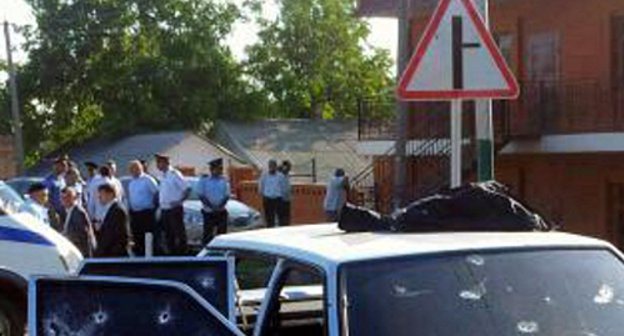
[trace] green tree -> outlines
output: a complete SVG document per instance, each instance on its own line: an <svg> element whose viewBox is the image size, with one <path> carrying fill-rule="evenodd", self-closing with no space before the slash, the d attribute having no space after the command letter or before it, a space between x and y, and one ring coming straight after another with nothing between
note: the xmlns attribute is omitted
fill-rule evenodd
<svg viewBox="0 0 624 336"><path fill-rule="evenodd" d="M334 118L353 117L357 112L357 103L359 98L388 94L393 83L391 72L392 61L388 51L367 46L365 42L371 31L367 23L355 15L355 1L333 0L308 0L304 1L276 0L280 10L278 18L274 20L265 20L261 14L261 0L249 2L257 14L257 21L261 28L258 42L247 49L249 57L247 67L250 76L256 80L275 102L282 115L290 117Z"/></svg>
<svg viewBox="0 0 624 336"><path fill-rule="evenodd" d="M234 58L224 41L235 21L240 18L239 9L233 4L219 0L26 0L32 6L37 22L37 29L23 29L27 39L28 62L20 72L19 79L25 125L25 137L28 151L47 151L69 142L77 142L94 135L115 135L146 130L199 127L205 121L221 117L246 118L255 113L254 107L263 105L263 96L243 80L241 66Z"/></svg>

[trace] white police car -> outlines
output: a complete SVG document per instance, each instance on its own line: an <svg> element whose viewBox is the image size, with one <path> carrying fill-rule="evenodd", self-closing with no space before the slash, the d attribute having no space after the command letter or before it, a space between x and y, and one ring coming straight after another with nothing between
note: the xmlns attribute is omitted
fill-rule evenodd
<svg viewBox="0 0 624 336"><path fill-rule="evenodd" d="M75 246L51 228L38 221L28 213L21 212L23 201L12 189L0 181L0 335L4 336L23 335L26 318L26 310L28 279L33 275L49 274L54 275L65 275L76 270L82 260L82 256Z"/></svg>
<svg viewBox="0 0 624 336"><path fill-rule="evenodd" d="M277 335L379 336L426 335L478 335L619 336L624 328L624 256L610 244L599 240L564 233L548 232L398 233L346 233L333 224L262 230L219 236L203 251L198 260L205 260L217 256L229 258L237 280L229 279L230 286L237 284L235 317L218 311L191 288L211 287L216 283L213 278L193 275L188 280L189 286L174 282L120 278L62 278L33 281L34 293L29 332L35 335L55 335L64 334L99 335L114 332L120 335L197 335L201 334L270 336ZM229 295L227 290L220 290L221 295Z"/></svg>

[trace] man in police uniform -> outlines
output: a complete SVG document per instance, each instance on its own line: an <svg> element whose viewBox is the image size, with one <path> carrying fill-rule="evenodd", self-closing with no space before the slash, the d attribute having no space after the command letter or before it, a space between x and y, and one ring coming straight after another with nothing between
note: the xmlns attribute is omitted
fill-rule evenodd
<svg viewBox="0 0 624 336"><path fill-rule="evenodd" d="M168 252L174 255L184 255L187 251L187 243L186 230L184 224L184 217L183 202L187 199L190 194L190 189L181 172L171 166L170 159L167 155L156 154L157 167L160 173L159 200L161 210L161 220L156 226L154 232L156 248L160 246L160 239L164 230L165 240Z"/></svg>
<svg viewBox="0 0 624 336"><path fill-rule="evenodd" d="M47 176L43 183L48 190L50 201L54 211L54 214L51 225L59 231L62 230L62 224L65 218L65 211L61 199L61 190L66 187L65 176L66 172L67 174L69 157L65 155L59 157L55 160L53 173Z"/></svg>
<svg viewBox="0 0 624 336"><path fill-rule="evenodd" d="M126 198L130 217L132 233L135 241L134 250L134 254L140 256L145 256L145 246L144 242L146 233L153 233L154 227L156 206L158 202L158 185L154 178L146 174L140 161L136 160L129 163L129 172L132 177L128 186L128 193Z"/></svg>
<svg viewBox="0 0 624 336"><path fill-rule="evenodd" d="M204 206L202 210L204 221L203 245L207 245L216 235L227 233L227 225L228 213L226 209L226 205L230 198L230 185L223 175L223 160L219 158L209 162L211 175L209 176L205 175L201 177L196 187L196 192Z"/></svg>

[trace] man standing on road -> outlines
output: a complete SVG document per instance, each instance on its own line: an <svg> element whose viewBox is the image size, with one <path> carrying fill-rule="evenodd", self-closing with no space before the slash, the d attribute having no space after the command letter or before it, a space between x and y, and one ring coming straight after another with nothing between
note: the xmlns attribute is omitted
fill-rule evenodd
<svg viewBox="0 0 624 336"><path fill-rule="evenodd" d="M202 176L198 182L196 188L196 192L203 205L202 211L204 222L203 244L206 245L217 235L227 233L227 225L228 213L226 209L226 205L230 198L230 186L223 174L223 160L219 158L214 160L209 163L211 172L210 176Z"/></svg>
<svg viewBox="0 0 624 336"><path fill-rule="evenodd" d="M85 193L86 185L82 178L79 170L75 167L70 167L67 172L65 177L66 183L66 187L70 187L74 189L74 190L78 195L78 201L82 207L84 205L83 200L87 197L84 197Z"/></svg>
<svg viewBox="0 0 624 336"><path fill-rule="evenodd" d="M96 242L94 230L86 212L79 202L79 197L75 189L71 187L65 187L62 192L62 201L67 214L63 227L62 234L69 240L81 251L82 255L86 258L92 257L96 247Z"/></svg>
<svg viewBox="0 0 624 336"><path fill-rule="evenodd" d="M99 200L99 187L104 184L112 184L110 177L110 170L108 166L103 166L99 168L99 174L93 178L89 184L87 192L88 196L87 211L93 224L97 227L102 222L104 215L104 207Z"/></svg>
<svg viewBox="0 0 624 336"><path fill-rule="evenodd" d="M91 202L90 197L91 184L99 178L98 165L94 162L88 161L84 163L86 168L87 174L86 186L84 192L83 199L85 208L88 212L88 207Z"/></svg>
<svg viewBox="0 0 624 336"><path fill-rule="evenodd" d="M96 225L96 230L97 247L94 256L99 258L114 257L126 257L132 254L131 251L133 245L131 231L129 223L129 218L125 210L116 197L116 192L114 186L108 182L98 187L98 197L100 202L104 208L104 219L101 224Z"/></svg>
<svg viewBox="0 0 624 336"><path fill-rule="evenodd" d="M57 225L53 225L56 229L61 229L59 224L63 222L65 218L65 211L61 199L61 190L66 186L65 179L65 175L68 169L68 158L65 156L61 156L55 160L53 173L46 177L43 183L46 187L50 198L50 202L57 217L60 221Z"/></svg>
<svg viewBox="0 0 624 336"><path fill-rule="evenodd" d="M145 256L145 234L154 232L155 213L158 195L158 185L154 178L144 173L143 167L140 161L133 161L129 163L129 172L132 178L128 186L128 193L127 198L132 232L135 242L134 254L138 256Z"/></svg>
<svg viewBox="0 0 624 336"><path fill-rule="evenodd" d="M170 159L167 155L157 154L156 156L158 170L162 173L159 189L159 203L161 210L161 222L156 226L155 233L155 246L160 246L160 239L164 230L166 241L166 245L169 253L175 255L184 255L187 251L187 243L186 230L184 224L184 218L183 202L190 196L190 189L181 172L171 166Z"/></svg>
<svg viewBox="0 0 624 336"><path fill-rule="evenodd" d="M87 170L87 179L86 183L89 184L92 180L94 178L98 175L98 166L95 162L89 161L88 161L84 163L84 164Z"/></svg>
<svg viewBox="0 0 624 336"><path fill-rule="evenodd" d="M283 178L282 183L282 199L280 209L279 208L278 221L280 226L289 226L291 221L291 203L292 187L290 181L290 174L292 167L291 161L286 160L281 163L280 172Z"/></svg>
<svg viewBox="0 0 624 336"><path fill-rule="evenodd" d="M328 222L335 222L339 220L340 213L345 202L345 195L349 188L349 182L343 169L337 169L334 175L327 186L326 196L324 202L324 208Z"/></svg>
<svg viewBox="0 0 624 336"><path fill-rule="evenodd" d="M49 215L48 202L49 200L47 187L41 183L35 183L29 187L27 192L28 196L25 201L24 210L32 215L45 224L49 226L51 225Z"/></svg>
<svg viewBox="0 0 624 336"><path fill-rule="evenodd" d="M277 226L276 220L278 216L283 197L284 187L284 178L282 174L278 172L277 162L274 160L270 160L268 164L268 171L261 176L259 183L259 191L263 199L263 206L267 227L271 228Z"/></svg>
<svg viewBox="0 0 624 336"><path fill-rule="evenodd" d="M113 160L108 160L106 164L110 171L110 180L112 183L116 191L118 201L122 202L122 205L125 197L124 192L123 186L119 179L117 178L118 170L116 162Z"/></svg>

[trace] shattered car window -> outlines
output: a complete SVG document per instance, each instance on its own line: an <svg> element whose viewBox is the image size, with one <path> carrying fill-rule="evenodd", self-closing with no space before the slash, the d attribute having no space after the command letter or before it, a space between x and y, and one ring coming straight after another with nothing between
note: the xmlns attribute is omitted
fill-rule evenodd
<svg viewBox="0 0 624 336"><path fill-rule="evenodd" d="M458 254L351 264L346 266L341 276L345 290L343 322L348 328L349 335L370 336L433 335L437 336L478 335L520 335L577 336L586 335L619 336L624 328L624 268L621 261L610 252L601 250L544 250L462 255Z"/></svg>

